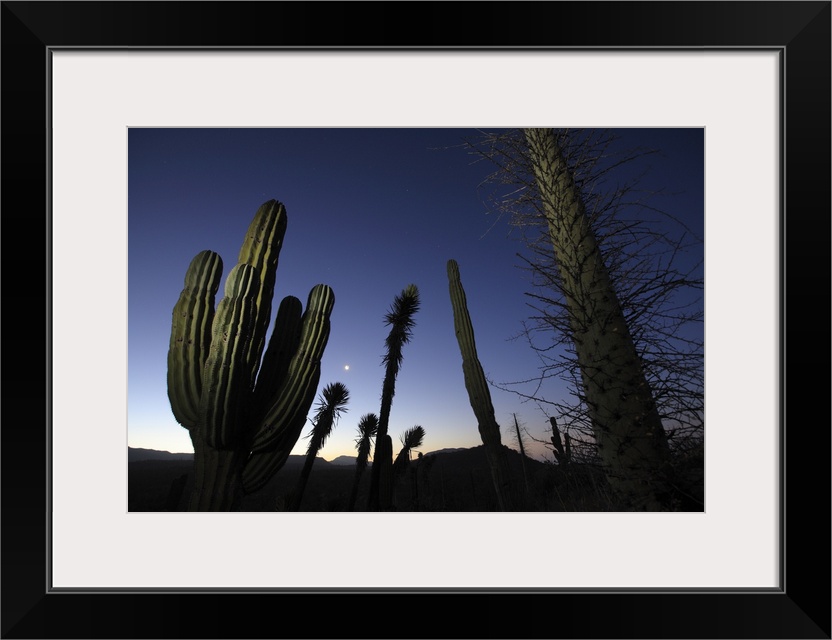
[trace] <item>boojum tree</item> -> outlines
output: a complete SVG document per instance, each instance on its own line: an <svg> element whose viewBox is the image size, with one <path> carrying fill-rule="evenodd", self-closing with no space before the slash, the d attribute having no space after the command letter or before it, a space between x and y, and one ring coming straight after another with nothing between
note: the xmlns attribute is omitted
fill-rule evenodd
<svg viewBox="0 0 832 640"><path fill-rule="evenodd" d="M497 168L481 184L490 188L490 208L520 233L525 249L517 253L530 277L531 289L526 293L532 313L516 338L525 337L541 362L538 374L524 380L492 384L537 403L551 421L555 418L568 430L567 444L573 445L565 458L602 465L594 400L586 395L586 377L592 370L585 351L576 349L576 328L591 314L604 323L603 307L590 294L582 278L591 272L589 260L576 259L580 251L558 240L557 228L571 232L572 242L594 247L586 254L607 270L603 279L617 299L618 317L622 316L654 404L670 440L672 464L682 470L700 464L704 423L703 379L702 238L698 230L654 204L664 193L646 190L641 184L648 172L635 170L658 151L651 149L620 147L618 136L609 131L562 129L545 131L554 138L556 163L541 161L541 145L531 148L526 130L483 131L478 142L466 142L465 147ZM653 484L662 506L666 503L666 473L643 469L643 484ZM584 215L570 218L581 225L567 225L563 213L553 216L553 199L566 204L570 196ZM673 505L685 494L684 483L696 493L699 487L675 476ZM560 378L570 395L551 394L550 382ZM538 179L548 166L550 175L561 172L561 182ZM596 370L604 360L613 364L603 351L595 350ZM622 495L615 507L630 508L630 500ZM607 307L614 306L615 298L608 296Z"/></svg>
<svg viewBox="0 0 832 640"><path fill-rule="evenodd" d="M284 464L301 433L319 382L321 359L328 340L334 297L331 287L321 284L311 288L305 313L299 299L289 295L281 301L272 334L266 348L266 337L271 314L278 259L287 224L285 206L274 199L261 204L248 228L237 262L225 281L224 297L213 307L222 274L222 260L215 251L200 251L187 268L184 287L174 307L167 363L168 396L175 419L188 430L194 447L195 482L188 509L192 511L227 511L239 508L243 496L261 489Z"/></svg>
<svg viewBox="0 0 832 640"><path fill-rule="evenodd" d="M624 508L636 510L661 510L670 493L667 481L669 452L665 431L614 287L587 213L581 192L559 147L556 133L550 129L526 129L524 133L540 200L544 210L571 327L571 335L580 369L583 392L591 419L599 453L611 485L618 495Z"/></svg>

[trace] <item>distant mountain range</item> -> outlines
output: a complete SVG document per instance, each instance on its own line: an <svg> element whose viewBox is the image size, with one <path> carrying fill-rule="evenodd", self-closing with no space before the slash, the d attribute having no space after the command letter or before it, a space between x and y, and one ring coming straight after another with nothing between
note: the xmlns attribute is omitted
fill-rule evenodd
<svg viewBox="0 0 832 640"><path fill-rule="evenodd" d="M193 459L193 453L173 453L166 451L141 448L128 447L128 462L153 461L180 461ZM329 464L337 466L354 466L357 458L354 456L341 455L328 462L319 456L316 460L316 464ZM438 454L465 451L465 448L447 448L423 454L426 456L430 456ZM306 456L300 455L291 455L286 464L303 464ZM370 462L368 466L372 466Z"/></svg>
<svg viewBox="0 0 832 640"><path fill-rule="evenodd" d="M330 464L340 466L354 466L358 457L352 456L342 455L335 458L328 463Z"/></svg>
<svg viewBox="0 0 832 640"><path fill-rule="evenodd" d="M497 507L490 469L484 446L468 448L448 448L426 453L411 465L406 481L402 480L396 484L395 490L400 510L455 511L494 511ZM184 509L194 483L193 454L129 448L128 481L128 511L167 511ZM355 458L351 456L338 456L330 462L318 457L304 494L304 511L342 511L346 508L355 476ZM305 455L293 455L262 489L244 497L241 506L241 511L266 511L283 510L288 498L296 488L305 459ZM521 455L506 447L507 460L518 483L552 471L539 462L526 459L525 469L521 468ZM361 476L358 494L358 511L365 509L372 474L366 472Z"/></svg>
<svg viewBox="0 0 832 640"><path fill-rule="evenodd" d="M128 447L128 462L135 462L149 460L192 460L194 453L173 453L164 451L149 449Z"/></svg>
<svg viewBox="0 0 832 640"><path fill-rule="evenodd" d="M128 447L128 463L136 462L159 461L188 461L193 460L194 453L173 453L165 451L149 449ZM306 455L290 455L285 465L291 466L294 464L303 465ZM315 464L331 464L318 456Z"/></svg>

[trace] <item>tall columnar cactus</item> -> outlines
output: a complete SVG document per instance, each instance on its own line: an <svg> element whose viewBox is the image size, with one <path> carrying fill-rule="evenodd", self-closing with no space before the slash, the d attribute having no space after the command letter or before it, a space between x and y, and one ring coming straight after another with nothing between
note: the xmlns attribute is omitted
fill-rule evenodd
<svg viewBox="0 0 832 640"><path fill-rule="evenodd" d="M290 295L281 302L269 343L263 355L271 313L278 258L287 224L284 204L271 200L261 205L250 224L236 265L227 276L223 299L213 308L222 273L222 259L214 251L201 251L192 261L185 275L185 286L174 308L168 359L168 396L176 420L189 431L195 450L195 484L188 508L193 511L226 511L237 507L242 496L260 489L283 465L300 436L320 378L320 363L329 335L334 296L328 285L315 285L309 295L306 311L301 315L301 302Z"/></svg>
<svg viewBox="0 0 832 640"><path fill-rule="evenodd" d="M467 300L461 281L458 265L455 260L448 260L447 267L451 302L453 310L455 331L462 357L465 384L471 405L478 422L479 432L485 448L500 509L504 511L513 511L518 509L518 498L510 476L505 449L501 443L500 428L496 421L489 389L483 370L478 358L471 319L467 307Z"/></svg>

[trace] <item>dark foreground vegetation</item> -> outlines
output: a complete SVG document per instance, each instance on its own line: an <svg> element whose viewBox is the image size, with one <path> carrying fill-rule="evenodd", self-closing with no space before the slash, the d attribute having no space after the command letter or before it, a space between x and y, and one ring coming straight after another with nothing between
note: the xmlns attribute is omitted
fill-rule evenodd
<svg viewBox="0 0 832 640"><path fill-rule="evenodd" d="M473 448L432 453L413 461L395 483L394 511L464 512L493 512L499 510L484 446ZM601 468L590 464L561 465L524 458L511 448L505 448L510 471L520 489L521 511L548 512L576 511L589 512L620 511ZM158 459L129 462L128 511L136 512L186 511L193 482L193 460ZM306 487L300 512L346 512L355 471L353 465L337 465L318 459ZM262 490L244 499L241 511L286 511L303 466L303 456L291 456L285 465ZM673 498L674 511L704 511L703 459L700 452L690 452L676 464L676 493ZM371 474L362 475L355 511L366 511Z"/></svg>

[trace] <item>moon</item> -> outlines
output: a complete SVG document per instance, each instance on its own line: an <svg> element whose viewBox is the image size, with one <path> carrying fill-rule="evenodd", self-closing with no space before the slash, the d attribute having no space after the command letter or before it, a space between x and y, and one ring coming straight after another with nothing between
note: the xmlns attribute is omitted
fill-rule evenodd
<svg viewBox="0 0 832 640"><path fill-rule="evenodd" d="M344 366L344 370L347 371L350 369L350 365L347 364Z"/></svg>

